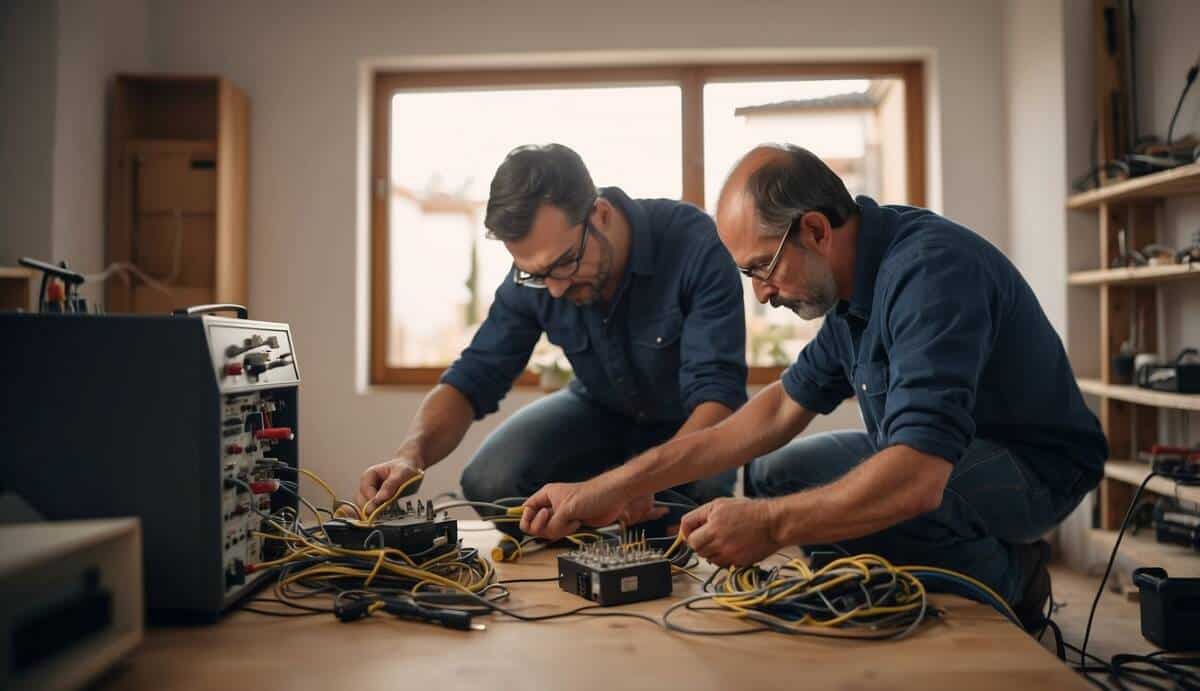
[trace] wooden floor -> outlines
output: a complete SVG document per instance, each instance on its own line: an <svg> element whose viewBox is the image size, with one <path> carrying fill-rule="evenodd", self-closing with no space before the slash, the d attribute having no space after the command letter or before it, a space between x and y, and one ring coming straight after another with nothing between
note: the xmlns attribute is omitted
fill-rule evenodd
<svg viewBox="0 0 1200 691"><path fill-rule="evenodd" d="M1139 604L1117 593L1105 590L1098 605L1091 633L1088 652L1106 660L1116 653L1148 653L1157 649L1141 636ZM1082 645L1088 612L1100 581L1099 576L1091 576L1056 565L1051 568L1054 597L1059 606L1052 618L1062 628L1065 641L1078 647ZM1042 644L1053 651L1053 637L1047 633Z"/></svg>
<svg viewBox="0 0 1200 691"><path fill-rule="evenodd" d="M947 612L944 620L931 622L911 637L894 643L835 640L768 634L734 637L700 637L670 633L648 622L624 618L576 618L530 624L495 616L482 618L486 632L460 632L379 617L346 625L324 615L282 620L237 611L211 627L150 630L140 650L98 686L104 689L202 689L225 688L352 689L396 688L545 689L767 689L771 688L1082 689L1090 687L1037 643L989 608L956 598L935 596L933 602ZM514 584L510 606L529 612L561 611L584 603L550 582ZM498 569L503 579L555 576L553 553L541 552ZM737 626L723 615L692 615L685 621L698 626ZM490 548L495 537L483 532L464 532L468 542ZM632 610L658 616L667 600L631 605ZM675 597L693 593L698 584L679 577Z"/></svg>

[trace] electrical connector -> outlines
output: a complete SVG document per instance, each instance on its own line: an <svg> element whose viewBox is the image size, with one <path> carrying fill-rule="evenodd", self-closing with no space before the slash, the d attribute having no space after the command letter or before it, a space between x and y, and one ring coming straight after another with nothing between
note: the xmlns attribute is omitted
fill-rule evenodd
<svg viewBox="0 0 1200 691"><path fill-rule="evenodd" d="M272 427L270 428L265 428L255 431L254 435L256 439L277 440L294 440L295 437L291 427Z"/></svg>
<svg viewBox="0 0 1200 691"><path fill-rule="evenodd" d="M441 625L447 628L459 630L485 630L484 625L472 625L472 613L459 610L422 606L410 598L402 597L372 599L367 598L346 602L336 601L334 611L339 620L343 622L353 622L371 615L375 611L381 610L403 619Z"/></svg>

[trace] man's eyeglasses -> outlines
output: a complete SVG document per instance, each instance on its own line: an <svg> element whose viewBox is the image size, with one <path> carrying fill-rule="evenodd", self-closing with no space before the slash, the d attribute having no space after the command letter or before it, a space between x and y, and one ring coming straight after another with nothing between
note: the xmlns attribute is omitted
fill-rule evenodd
<svg viewBox="0 0 1200 691"><path fill-rule="evenodd" d="M790 234L799 222L800 217L796 217L788 227L782 237L779 246L770 261L766 264L760 263L754 266L748 267L743 267L739 266L738 269L742 274L750 278L763 282L768 281L775 269L781 257L784 248Z"/></svg>
<svg viewBox="0 0 1200 691"><path fill-rule="evenodd" d="M542 273L532 273L524 271L514 266L513 271L513 279L515 284L526 287L538 289L546 289L546 278L552 278L558 280L570 279L577 273L585 251L588 235L591 229L590 216L592 207L589 207L588 215L582 221L580 242L576 252L559 260L546 271Z"/></svg>

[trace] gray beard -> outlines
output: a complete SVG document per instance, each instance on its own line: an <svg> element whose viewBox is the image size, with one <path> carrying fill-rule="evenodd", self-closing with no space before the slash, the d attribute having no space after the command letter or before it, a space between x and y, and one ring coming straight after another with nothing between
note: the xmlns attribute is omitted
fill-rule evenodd
<svg viewBox="0 0 1200 691"><path fill-rule="evenodd" d="M811 270L820 266L820 272L811 281L807 287L812 298L807 300L781 298L773 295L769 303L774 307L785 307L804 320L813 320L823 317L837 304L837 287L827 267L818 264L811 260L806 260L807 268Z"/></svg>
<svg viewBox="0 0 1200 691"><path fill-rule="evenodd" d="M804 320L814 320L822 317L832 309L836 302L824 299L819 301L787 300L771 297L770 304L774 307L782 307L788 309Z"/></svg>

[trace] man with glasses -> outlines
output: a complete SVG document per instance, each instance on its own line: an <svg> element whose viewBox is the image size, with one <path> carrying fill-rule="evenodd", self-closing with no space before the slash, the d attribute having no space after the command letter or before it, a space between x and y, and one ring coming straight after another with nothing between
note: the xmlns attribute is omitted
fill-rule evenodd
<svg viewBox="0 0 1200 691"><path fill-rule="evenodd" d="M492 180L485 220L491 238L502 241L513 258L513 269L497 290L489 313L470 344L423 401L406 438L390 461L369 467L362 475L356 502L371 511L417 473L442 460L458 446L472 422L496 411L499 403L523 371L541 334L564 351L576 375L569 387L517 410L484 441L465 469L460 482L467 500L517 505L547 482L585 480L673 437L708 427L731 415L746 399L745 325L741 279L709 216L693 206L669 200L632 199L616 187L597 190L581 158L566 146L520 147L507 156ZM737 471L731 469L689 479L664 494L674 503L695 505L732 492ZM630 524L663 517L668 510L646 495L625 497L624 519Z"/></svg>
<svg viewBox="0 0 1200 691"><path fill-rule="evenodd" d="M852 553L874 553L900 564L931 565L967 574L1008 600L1027 629L1037 630L1049 592L1048 545L1039 539L1061 522L1098 483L1108 448L1097 420L1085 406L1063 347L1027 283L1001 252L967 229L924 209L880 205L866 196L852 198L837 175L812 153L794 146L762 146L743 157L726 182L718 205L718 233L743 273L751 277L757 299L809 319L826 318L818 334L784 374L723 423L662 445L587 483L549 485L527 501L521 525L528 533L554 538L581 525L605 524L624 510L622 499L746 464L747 499L719 499L684 516L680 527L697 553L719 565L750 565L789 545L824 546ZM827 414L855 395L867 430L799 436L817 414Z"/></svg>

